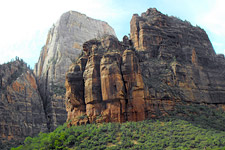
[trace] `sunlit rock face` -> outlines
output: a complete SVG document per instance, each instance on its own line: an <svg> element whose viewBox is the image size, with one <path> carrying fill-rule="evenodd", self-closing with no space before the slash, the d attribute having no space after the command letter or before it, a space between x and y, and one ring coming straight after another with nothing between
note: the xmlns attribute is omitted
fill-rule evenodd
<svg viewBox="0 0 225 150"><path fill-rule="evenodd" d="M38 62L35 67L34 72L37 79L38 87L45 107L48 124L48 129L53 130L57 125L62 124L66 121L67 115L64 101L65 89L64 85L65 81L65 74L69 68L70 64L78 57L81 52L83 43L88 40L100 37L106 34L115 36L114 30L105 22L98 20L93 19L83 14L73 11L69 11L61 16L59 20L49 31L46 42L41 52Z"/></svg>
<svg viewBox="0 0 225 150"><path fill-rule="evenodd" d="M40 132L47 132L47 124L43 107L43 104L38 91L36 82L34 74L32 72L23 61L19 60L15 60L17 61L10 62L6 64L0 65L0 114L1 115L0 120L0 142L4 143L4 142L13 140L18 141L23 140L25 137L37 135Z"/></svg>
<svg viewBox="0 0 225 150"><path fill-rule="evenodd" d="M145 112L141 111L145 108L145 90L138 59L134 51L129 44L131 43L126 36L124 38L124 42L119 42L115 36L106 36L101 39L88 41L84 43L83 48L84 52L82 56L78 58L77 62L70 66L70 70L67 72L66 79L66 87L67 91L66 96L66 100L68 115L68 120L72 120L72 124L81 124L89 122L113 122L136 121L145 119Z"/></svg>
<svg viewBox="0 0 225 150"><path fill-rule="evenodd" d="M66 75L66 106L68 114L67 121L76 125L97 122L114 122L137 121L168 115L168 111L173 111L175 105L184 101L192 103L202 103L219 107L224 108L225 98L225 71L225 60L223 55L216 55L207 35L203 29L192 26L189 22L180 20L174 17L170 17L161 13L155 9L149 9L140 16L134 14L130 23L131 34L129 38L125 36L123 42L119 42L114 36L106 36L100 39L96 39L85 42L83 46L83 52L76 62L71 65L69 70Z"/></svg>

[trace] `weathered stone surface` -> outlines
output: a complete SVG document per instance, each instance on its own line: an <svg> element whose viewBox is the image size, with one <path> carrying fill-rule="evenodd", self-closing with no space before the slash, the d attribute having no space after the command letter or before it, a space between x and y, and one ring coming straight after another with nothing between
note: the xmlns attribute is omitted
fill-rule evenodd
<svg viewBox="0 0 225 150"><path fill-rule="evenodd" d="M145 118L145 108L145 96L144 85L141 73L141 71L139 66L138 59L135 54L134 51L130 50L125 50L122 57L122 61L123 63L121 69L126 89L126 97L128 101L126 108L127 107L126 113L127 111L127 120L130 121L137 121L144 120Z"/></svg>
<svg viewBox="0 0 225 150"><path fill-rule="evenodd" d="M1 83L0 88L0 96L1 94L0 103L0 140L1 142L13 140L17 141L22 140L26 137L31 136L37 135L39 132L43 132L47 131L47 124L43 108L43 104L38 91L36 82L35 77L31 70L27 68L26 64L19 60L15 60L17 61L7 63L7 64L0 65L0 79Z"/></svg>
<svg viewBox="0 0 225 150"><path fill-rule="evenodd" d="M189 22L180 20L174 17L170 17L161 13L155 9L149 9L140 16L134 15L131 21L131 41L126 35L123 39L122 43L112 36L107 36L99 40L91 40L83 44L83 55L70 68L66 76L66 102L68 114L68 121L70 120L72 124L84 124L90 122L113 122L136 121L167 115L169 111L173 111L176 104L185 101L192 103L204 103L210 105L215 105L224 109L225 99L225 77L225 60L223 55L216 55L205 31L198 27L192 26Z"/></svg>
<svg viewBox="0 0 225 150"><path fill-rule="evenodd" d="M225 59L220 55L216 55L205 31L198 27L194 27L186 21L184 22L176 18L164 15L155 9L149 9L140 16L134 15L131 21L131 38L134 43L134 46L138 52L141 60L140 64L143 77L146 81L146 84L150 91L150 97L155 97L162 100L164 96L171 99L178 99L200 103L202 102L216 104L225 103L225 91L223 90L225 86L224 73L225 65L224 63ZM166 90L167 94L164 94Z"/></svg>
<svg viewBox="0 0 225 150"><path fill-rule="evenodd" d="M129 39L124 38L124 42L122 43L112 36L106 36L99 40L92 40L84 43L84 49L85 53L78 59L76 63L71 66L66 78L66 87L67 91L66 96L66 100L68 115L68 122L70 119L72 124L80 124L90 122L113 122L136 121L145 119L145 112L142 111L145 107L144 83L143 82L139 65L138 60L134 51L126 48L131 47ZM84 117L86 121L82 121Z"/></svg>
<svg viewBox="0 0 225 150"><path fill-rule="evenodd" d="M41 52L38 62L35 67L34 72L37 78L38 85L41 96L44 102L46 113L48 120L48 129L53 130L57 125L62 124L66 121L66 111L64 102L65 86L64 88L65 78L65 74L69 68L70 64L75 60L81 52L83 43L88 40L95 38L98 38L106 34L111 35L115 35L114 30L105 22L97 20L90 18L83 14L73 11L69 11L61 16L59 20L49 31L46 43Z"/></svg>

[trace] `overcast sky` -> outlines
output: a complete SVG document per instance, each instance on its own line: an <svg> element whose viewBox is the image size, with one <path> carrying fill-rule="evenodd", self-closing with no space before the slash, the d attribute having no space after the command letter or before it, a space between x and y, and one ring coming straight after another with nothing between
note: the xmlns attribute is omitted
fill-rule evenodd
<svg viewBox="0 0 225 150"><path fill-rule="evenodd" d="M45 43L48 31L53 24L58 20L62 13L73 10L83 13L90 17L108 22L114 29L120 41L124 35L128 35L130 29L129 26L132 15L135 13L141 14L151 7L155 7L164 14L175 16L181 19L190 21L194 26L197 25L204 29L208 34L216 52L217 53L225 53L225 1L223 0L35 0L7 0L0 2L0 64L9 61L16 56L18 56L23 59L33 68L35 64L38 60L41 48Z"/></svg>

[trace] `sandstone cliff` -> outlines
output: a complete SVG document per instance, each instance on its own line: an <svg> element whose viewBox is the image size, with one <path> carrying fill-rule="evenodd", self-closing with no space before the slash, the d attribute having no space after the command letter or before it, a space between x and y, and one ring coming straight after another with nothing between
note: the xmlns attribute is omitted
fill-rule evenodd
<svg viewBox="0 0 225 150"><path fill-rule="evenodd" d="M137 121L164 115L169 111L173 111L175 105L184 101L192 103L203 103L209 105L213 105L224 108L225 100L225 71L225 60L223 55L216 55L205 31L199 27L192 26L189 22L180 20L174 17L170 17L161 13L155 9L149 9L140 16L133 15L130 25L131 32L130 35L131 40L125 36L123 42L119 42L114 36L107 36L98 40L96 39L85 42L83 46L83 53L71 67L66 76L66 104L68 115L67 121L71 122L71 124L84 124L90 122L114 122Z"/></svg>
<svg viewBox="0 0 225 150"><path fill-rule="evenodd" d="M198 103L205 102L203 103L221 104L225 103L225 90L224 92L225 82L224 77L225 61L224 56L216 55L205 31L199 27L194 27L187 21L184 22L176 18L164 15L155 9L149 9L140 16L136 15L133 16L131 22L131 39L134 43L135 48L139 54L140 64L144 81L150 92L150 97L160 99L164 97L171 99L175 99L175 98Z"/></svg>
<svg viewBox="0 0 225 150"><path fill-rule="evenodd" d="M64 85L65 81L65 74L69 67L72 62L76 59L81 52L82 48L82 44L86 41L91 39L100 37L106 34L115 35L114 30L105 22L97 20L90 18L83 14L73 11L69 11L61 16L59 20L49 31L46 43L41 52L38 62L35 67L34 72L37 79L39 91L41 95L45 108L44 107L48 123L48 129L53 130L57 125L62 124L66 121L66 113L64 101L65 89Z"/></svg>
<svg viewBox="0 0 225 150"><path fill-rule="evenodd" d="M0 115L1 113L0 122L0 142L3 142L12 140L17 141L22 140L26 137L36 135L41 131L43 132L47 131L47 124L44 113L43 104L38 92L35 77L31 70L27 66L23 61L18 59L18 60L1 65L0 66L0 93L1 97L0 102Z"/></svg>

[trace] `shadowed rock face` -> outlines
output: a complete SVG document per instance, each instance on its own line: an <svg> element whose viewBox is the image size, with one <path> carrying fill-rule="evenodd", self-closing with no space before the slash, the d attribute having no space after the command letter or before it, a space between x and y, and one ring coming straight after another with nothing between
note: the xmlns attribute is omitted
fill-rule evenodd
<svg viewBox="0 0 225 150"><path fill-rule="evenodd" d="M44 132L47 131L47 124L43 108L43 104L38 92L35 77L30 69L28 69L25 63L17 59L16 61L1 65L0 66L0 96L1 94L0 103L0 115L1 113L0 122L0 142L8 141L13 140L18 141L23 139L28 136L32 136L36 135L40 132Z"/></svg>
<svg viewBox="0 0 225 150"><path fill-rule="evenodd" d="M149 9L140 16L134 15L131 21L131 38L134 43L134 47L138 51L143 78L150 92L150 97L154 98L161 99L165 96L168 98L172 99L176 98L197 103L205 102L203 103L221 104L225 103L225 90L224 92L225 82L224 77L225 61L224 56L216 55L205 31L198 27L193 27L190 23L179 20L173 17L169 17L160 13L155 9Z"/></svg>
<svg viewBox="0 0 225 150"><path fill-rule="evenodd" d="M70 11L62 15L58 22L50 29L47 39L46 43L41 52L38 62L35 67L34 72L36 76L39 89L45 107L45 111L48 123L49 130L53 130L57 125L62 124L66 121L67 115L64 102L65 89L64 85L65 81L65 74L69 68L70 64L78 57L81 52L83 43L88 40L95 38L100 37L106 34L115 35L114 30L105 22L97 20L90 18L83 14L74 11Z"/></svg>
<svg viewBox="0 0 225 150"><path fill-rule="evenodd" d="M216 55L205 31L198 27L193 27L190 23L182 21L174 17L169 17L159 12L155 9L149 9L140 16L134 15L130 23L131 27L131 41L125 35L123 42L119 42L114 36L107 36L98 40L91 40L84 43L83 48L83 55L71 66L66 76L66 104L68 115L67 121L69 121L73 124L82 124L96 122L113 122L138 121L159 116L167 115L167 112L173 110L175 105L183 101L187 101L193 103L202 103L214 105L224 108L225 98L225 80L224 76L225 62L224 56L220 55Z"/></svg>

